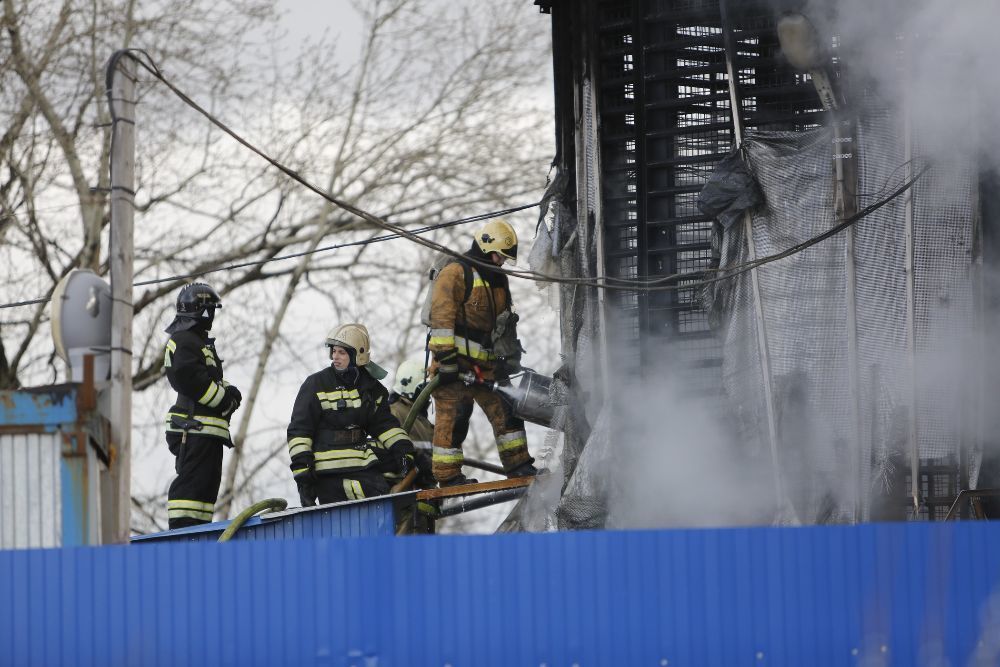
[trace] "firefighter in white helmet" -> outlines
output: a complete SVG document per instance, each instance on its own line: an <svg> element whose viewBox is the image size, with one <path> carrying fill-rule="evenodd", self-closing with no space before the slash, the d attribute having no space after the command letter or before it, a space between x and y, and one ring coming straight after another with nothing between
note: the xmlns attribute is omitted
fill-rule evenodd
<svg viewBox="0 0 1000 667"><path fill-rule="evenodd" d="M514 229L505 221L497 219L489 222L476 232L470 249L461 258L443 267L432 284L429 347L435 358L430 371L441 379L433 395L435 402L435 425L432 454L434 475L441 486L473 482L463 476L461 470L464 459L462 448L474 402L482 408L491 423L502 464L508 476L529 476L537 473L528 450L523 421L514 416L511 407L496 394L480 384L467 385L459 381L459 375L472 370L485 380L505 381L507 372L519 369L510 367L518 360L496 354L494 336L500 322L515 322L506 273L495 270L509 260L517 260L517 237Z"/></svg>
<svg viewBox="0 0 1000 667"><path fill-rule="evenodd" d="M387 493L390 489L379 469L380 456L391 461L394 472L405 475L412 463L413 444L390 410L387 390L379 381L386 373L370 359L370 339L367 329L362 324L352 323L333 328L326 340L332 365L308 377L303 383L296 398L287 432L291 468L298 487L303 506L313 505L317 499L322 503L359 499Z"/></svg>
<svg viewBox="0 0 1000 667"><path fill-rule="evenodd" d="M405 423L416 398L425 386L425 369L423 360L414 358L405 360L397 368L392 390L389 396L390 409L401 425ZM434 427L428 418L429 400L421 406L411 426L407 431L415 447L415 461L420 473L414 485L420 488L430 488L436 484L433 477L431 452ZM388 470L385 475L390 485L399 481L398 473Z"/></svg>

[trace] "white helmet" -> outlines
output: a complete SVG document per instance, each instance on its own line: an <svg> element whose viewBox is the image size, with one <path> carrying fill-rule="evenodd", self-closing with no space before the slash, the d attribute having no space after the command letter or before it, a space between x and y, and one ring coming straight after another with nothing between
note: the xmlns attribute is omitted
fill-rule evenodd
<svg viewBox="0 0 1000 667"><path fill-rule="evenodd" d="M412 400L416 397L416 390L425 380L425 373L424 364L421 360L413 359L407 359L402 362L396 370L393 391L398 394Z"/></svg>
<svg viewBox="0 0 1000 667"><path fill-rule="evenodd" d="M340 346L352 350L355 354L355 362L358 367L368 365L370 358L370 340L368 332L364 325L357 323L348 323L335 328L329 332L326 341L327 347Z"/></svg>

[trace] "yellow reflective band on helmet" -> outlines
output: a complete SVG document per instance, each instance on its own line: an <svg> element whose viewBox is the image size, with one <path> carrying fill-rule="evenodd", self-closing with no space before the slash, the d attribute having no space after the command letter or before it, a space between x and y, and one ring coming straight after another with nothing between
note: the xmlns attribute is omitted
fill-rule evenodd
<svg viewBox="0 0 1000 667"><path fill-rule="evenodd" d="M378 440L384 448L389 448L399 440L409 439L408 434L401 428L396 427L388 430L377 436Z"/></svg>
<svg viewBox="0 0 1000 667"><path fill-rule="evenodd" d="M496 356L490 351L485 349L479 344L461 337L455 336L455 345L460 355L483 361L488 361L495 360Z"/></svg>
<svg viewBox="0 0 1000 667"><path fill-rule="evenodd" d="M497 439L498 451L503 452L527 446L526 435L522 432L515 434L508 434Z"/></svg>
<svg viewBox="0 0 1000 667"><path fill-rule="evenodd" d="M432 458L434 462L441 463L460 463L464 461L464 456L462 450L459 449L445 448L435 446L432 450Z"/></svg>
<svg viewBox="0 0 1000 667"><path fill-rule="evenodd" d="M312 450L312 438L306 437L294 437L288 441L289 455L293 457L299 454L313 451Z"/></svg>
<svg viewBox="0 0 1000 667"><path fill-rule="evenodd" d="M217 407L221 402L225 393L223 387L215 382L211 382L209 386L201 398L198 399L198 402L211 408Z"/></svg>

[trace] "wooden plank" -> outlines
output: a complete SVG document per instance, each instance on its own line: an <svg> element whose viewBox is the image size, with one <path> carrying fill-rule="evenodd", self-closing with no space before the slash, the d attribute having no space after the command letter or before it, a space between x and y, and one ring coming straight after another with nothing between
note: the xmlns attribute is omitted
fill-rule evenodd
<svg viewBox="0 0 1000 667"><path fill-rule="evenodd" d="M487 492L521 487L530 485L537 477L517 477L508 479L495 481L424 490L417 493L417 500L426 500L477 494Z"/></svg>

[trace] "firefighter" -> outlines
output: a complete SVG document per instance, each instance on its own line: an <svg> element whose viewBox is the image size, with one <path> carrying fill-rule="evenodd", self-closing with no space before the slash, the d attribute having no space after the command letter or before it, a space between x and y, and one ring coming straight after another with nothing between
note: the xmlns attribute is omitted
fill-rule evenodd
<svg viewBox="0 0 1000 667"><path fill-rule="evenodd" d="M470 248L460 261L451 262L442 268L432 284L429 346L434 358L430 371L441 379L434 393L436 420L433 439L433 474L441 487L476 482L462 475L463 452L462 447L474 401L484 411L491 424L502 463L508 476L529 476L538 473L528 450L523 421L514 416L511 407L496 394L480 384L465 384L458 377L472 371L484 380L496 380L503 384L512 368L492 351L493 334L500 318L506 323L513 311L507 275L494 269L517 257L517 238L514 229L504 220L493 220L484 225L476 234Z"/></svg>
<svg viewBox="0 0 1000 667"><path fill-rule="evenodd" d="M370 359L369 331L362 325L353 323L337 327L328 334L326 343L331 361L330 366L308 377L301 386L295 400L287 433L291 467L303 506L313 506L318 498L321 504L369 497L387 493L390 489L379 469L379 453L391 460L393 472L405 476L411 464L413 444L390 410L387 391L375 376L384 376Z"/></svg>
<svg viewBox="0 0 1000 667"><path fill-rule="evenodd" d="M238 389L224 380L222 362L208 333L212 328L216 311L223 306L219 295L206 283L192 283L181 289L176 302L176 316L165 331L170 334L163 359L169 384L179 394L168 414L166 424L166 440L171 453L176 457L175 468L177 475L168 490L168 524L171 529L212 522L221 479L224 447L232 447L228 421L243 399Z"/></svg>
<svg viewBox="0 0 1000 667"><path fill-rule="evenodd" d="M405 423L415 400L425 385L425 371L424 364L421 360L409 359L401 363L396 372L392 391L389 396L390 409L401 425ZM419 488L432 488L435 484L432 469L432 461L431 454L434 426L428 419L428 402L420 407L418 414L408 432L415 448L414 457L419 474L414 484ZM392 485L399 481L398 474L389 470L385 475L389 484Z"/></svg>

